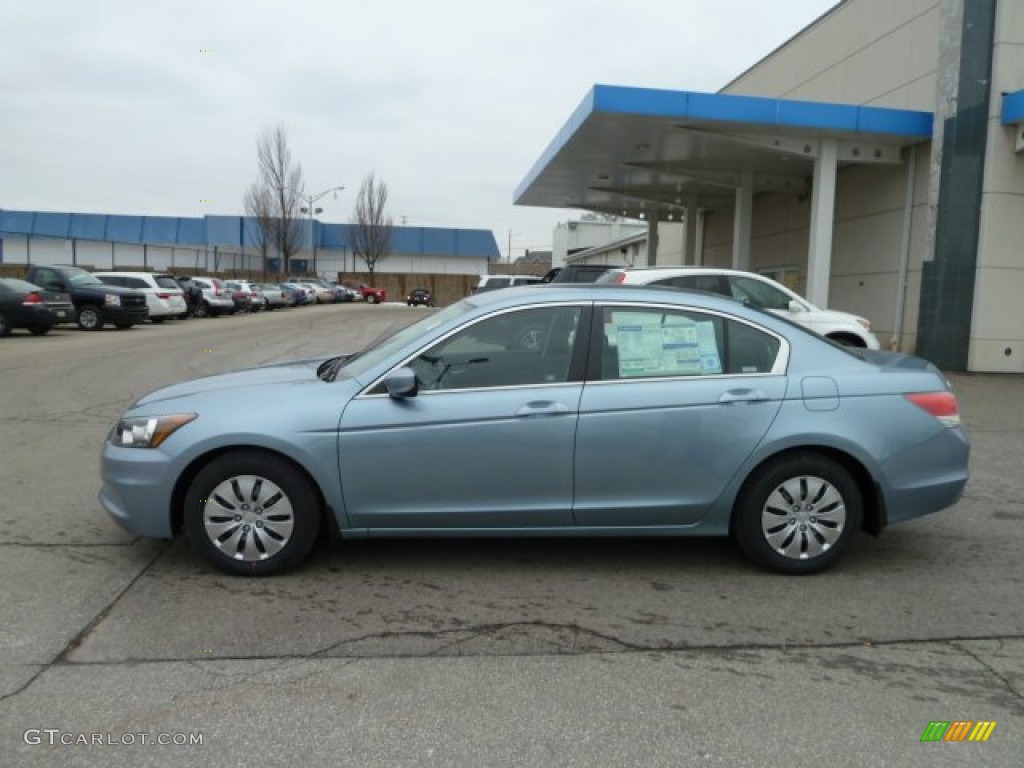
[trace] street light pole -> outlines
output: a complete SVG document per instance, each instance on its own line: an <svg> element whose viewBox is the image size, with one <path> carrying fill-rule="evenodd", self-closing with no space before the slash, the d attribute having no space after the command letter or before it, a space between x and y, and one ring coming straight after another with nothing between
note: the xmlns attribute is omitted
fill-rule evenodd
<svg viewBox="0 0 1024 768"><path fill-rule="evenodd" d="M304 207L299 208L302 213L308 213L309 223L310 244L312 252L313 270L314 275L317 276L316 251L316 244L314 234L314 223L313 219L314 215L322 212L323 208L314 208L314 204L325 196L330 193L335 193L335 199L337 192L345 189L345 186L336 186L323 191L314 195L308 195L302 192L294 191L299 198L308 204Z"/></svg>

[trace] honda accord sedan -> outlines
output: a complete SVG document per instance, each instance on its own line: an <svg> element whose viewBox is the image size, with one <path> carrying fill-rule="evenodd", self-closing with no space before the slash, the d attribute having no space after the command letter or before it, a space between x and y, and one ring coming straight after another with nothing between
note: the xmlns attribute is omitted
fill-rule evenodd
<svg viewBox="0 0 1024 768"><path fill-rule="evenodd" d="M353 355L281 363L167 386L137 400L120 418L103 446L101 504L122 526L139 535L166 539L184 531L196 551L216 567L234 574L269 575L299 564L323 532L347 537L484 536L731 536L753 563L777 571L802 575L830 567L850 551L862 529L877 535L887 526L934 513L957 502L967 481L969 443L961 427L957 400L943 374L923 359L873 350L844 348L770 312L711 294L641 286L553 285L480 293L420 320Z"/></svg>

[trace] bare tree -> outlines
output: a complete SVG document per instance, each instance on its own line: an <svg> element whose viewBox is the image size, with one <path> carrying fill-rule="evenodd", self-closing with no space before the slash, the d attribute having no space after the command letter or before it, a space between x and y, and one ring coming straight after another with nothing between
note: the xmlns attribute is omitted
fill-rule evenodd
<svg viewBox="0 0 1024 768"><path fill-rule="evenodd" d="M352 243L354 254L363 260L372 279L377 264L390 250L393 225L392 218L385 211L388 195L388 189L386 183L377 180L373 172L363 179L357 198L353 220Z"/></svg>
<svg viewBox="0 0 1024 768"><path fill-rule="evenodd" d="M301 165L293 161L288 142L287 132L282 124L275 128L265 130L257 142L259 181L250 187L245 196L246 211L255 221L260 230L259 240L265 253L271 245L282 259L282 268L285 275L289 273L291 257L299 251L301 233L298 212L303 180Z"/></svg>
<svg viewBox="0 0 1024 768"><path fill-rule="evenodd" d="M273 225L273 193L266 187L254 182L247 190L244 197L244 208L249 221L246 222L247 229L260 251L262 271L266 272L269 249L272 241Z"/></svg>

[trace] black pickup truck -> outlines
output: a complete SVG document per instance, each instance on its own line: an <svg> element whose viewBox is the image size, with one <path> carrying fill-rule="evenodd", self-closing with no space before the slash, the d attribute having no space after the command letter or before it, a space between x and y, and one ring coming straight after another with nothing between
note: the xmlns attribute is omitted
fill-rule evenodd
<svg viewBox="0 0 1024 768"><path fill-rule="evenodd" d="M84 330L99 330L109 322L119 328L129 328L133 325L145 322L149 315L144 292L105 284L86 270L73 266L51 266L31 265L25 279L29 282L48 290L59 291L69 294L76 311L77 325Z"/></svg>

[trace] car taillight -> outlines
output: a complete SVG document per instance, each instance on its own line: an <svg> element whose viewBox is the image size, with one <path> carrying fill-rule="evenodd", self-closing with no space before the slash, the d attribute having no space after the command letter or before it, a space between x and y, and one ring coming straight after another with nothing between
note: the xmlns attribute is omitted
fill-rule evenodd
<svg viewBox="0 0 1024 768"><path fill-rule="evenodd" d="M955 427L960 426L961 422L957 400L953 392L944 392L912 393L904 395L908 400L929 413L947 427Z"/></svg>
<svg viewBox="0 0 1024 768"><path fill-rule="evenodd" d="M159 292L156 294L157 298L165 300L171 298L171 294L169 293L161 293Z"/></svg>
<svg viewBox="0 0 1024 768"><path fill-rule="evenodd" d="M616 275L614 280L615 284L624 284L627 278L625 272L621 272Z"/></svg>
<svg viewBox="0 0 1024 768"><path fill-rule="evenodd" d="M22 303L24 305L36 305L45 303L42 297L39 293L33 292L26 295Z"/></svg>

